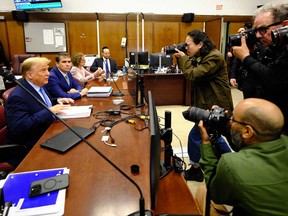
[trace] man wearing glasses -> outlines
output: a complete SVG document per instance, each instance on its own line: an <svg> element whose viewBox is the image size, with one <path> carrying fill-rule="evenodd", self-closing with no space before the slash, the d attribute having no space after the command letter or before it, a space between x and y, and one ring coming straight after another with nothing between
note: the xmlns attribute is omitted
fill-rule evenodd
<svg viewBox="0 0 288 216"><path fill-rule="evenodd" d="M247 70L250 75L262 86L261 98L266 99L276 104L280 108L283 113L285 118L285 122L283 130L284 134L288 134L288 59L287 44L281 45L273 45L272 37L273 31L286 26L288 32L288 4L282 4L268 3L255 11L254 28L256 36L266 49L266 56L260 61L252 57L246 44L245 36L241 38L242 46L233 46L233 55L242 61L243 69ZM286 33L283 37L287 37ZM286 38L282 38L284 41Z"/></svg>
<svg viewBox="0 0 288 216"><path fill-rule="evenodd" d="M217 204L224 204L233 206L233 216L271 216L273 215L284 216L288 214L287 196L288 190L288 156L288 137L280 134L284 123L283 115L280 109L274 104L266 100L255 98L249 98L243 100L237 104L230 119L231 133L233 143L240 148L240 152L222 154L219 162L214 152L206 130L203 126L203 121L199 121L199 127L201 134L202 142L200 146L201 150L201 158L200 163L203 168L209 195L212 201ZM205 192L205 188L201 188L201 192ZM213 212L215 204L210 211Z"/></svg>

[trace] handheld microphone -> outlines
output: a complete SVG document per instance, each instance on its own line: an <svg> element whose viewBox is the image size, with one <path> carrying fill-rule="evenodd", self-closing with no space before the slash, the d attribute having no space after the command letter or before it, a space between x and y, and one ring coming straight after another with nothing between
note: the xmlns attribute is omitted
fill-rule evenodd
<svg viewBox="0 0 288 216"><path fill-rule="evenodd" d="M113 75L109 70L108 74L109 72L110 76L114 83L118 91L117 93L113 93L112 96L124 96L124 95L119 88L116 82L113 77Z"/></svg>
<svg viewBox="0 0 288 216"><path fill-rule="evenodd" d="M8 69L4 70L0 67L0 76L1 76L12 82L14 82L18 85L30 95L56 118L84 142L93 150L97 153L107 162L121 174L135 186L138 191L140 195L139 202L139 212L135 212L128 215L131 216L136 216L140 215L141 216L152 216L152 212L148 210L145 210L145 203L144 199L143 194L138 184L123 171L110 160L101 152L96 148L89 142L79 134L70 126L63 120L58 116L53 113L45 103L40 100L33 94L20 82L15 78L14 74L12 74Z"/></svg>

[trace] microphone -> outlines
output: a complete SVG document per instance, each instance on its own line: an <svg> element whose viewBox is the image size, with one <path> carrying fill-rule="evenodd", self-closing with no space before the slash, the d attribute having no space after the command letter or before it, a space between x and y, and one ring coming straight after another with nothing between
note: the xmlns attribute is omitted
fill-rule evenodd
<svg viewBox="0 0 288 216"><path fill-rule="evenodd" d="M118 91L117 93L113 93L112 96L124 96L124 95L119 88L116 82L113 77L113 75L109 70L108 74L109 72L110 76L114 83Z"/></svg>
<svg viewBox="0 0 288 216"><path fill-rule="evenodd" d="M14 82L18 85L30 95L56 118L84 142L93 150L97 153L107 162L121 174L136 187L140 195L139 202L139 212L135 212L128 215L131 216L152 216L152 212L148 210L145 210L145 203L144 199L143 194L138 184L123 171L115 164L110 160L101 152L96 148L89 142L79 134L68 124L62 119L58 116L53 113L45 103L40 100L33 94L20 82L15 78L14 74L12 74L9 70L0 68L0 76L1 76L12 82Z"/></svg>

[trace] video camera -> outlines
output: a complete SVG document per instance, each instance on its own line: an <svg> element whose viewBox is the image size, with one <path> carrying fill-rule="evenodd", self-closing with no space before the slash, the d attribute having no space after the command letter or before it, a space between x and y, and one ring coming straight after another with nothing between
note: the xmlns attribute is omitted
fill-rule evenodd
<svg viewBox="0 0 288 216"><path fill-rule="evenodd" d="M187 47L186 43L181 43L177 45L168 46L164 46L164 52L169 55L169 54L173 54L177 52L175 49L176 48L181 51L184 52L186 52L186 45Z"/></svg>
<svg viewBox="0 0 288 216"><path fill-rule="evenodd" d="M273 30L272 31L271 35L273 46L280 47L282 47L288 44L288 26L287 26Z"/></svg>
<svg viewBox="0 0 288 216"><path fill-rule="evenodd" d="M248 48L253 49L255 43L257 42L256 33L254 29L249 29L241 33L235 34L230 35L229 38L229 45L230 47L235 46L241 46L241 40L242 36L245 36L246 42Z"/></svg>
<svg viewBox="0 0 288 216"><path fill-rule="evenodd" d="M227 127L226 127L229 121L229 116L225 113L225 109L220 107L214 108L210 111L207 111L203 109L195 107L191 106L193 107L189 107L187 111L183 111L182 114L185 119L196 123L199 123L200 120L203 120L204 125L208 132L209 134L214 133L213 135L217 137L224 133Z"/></svg>

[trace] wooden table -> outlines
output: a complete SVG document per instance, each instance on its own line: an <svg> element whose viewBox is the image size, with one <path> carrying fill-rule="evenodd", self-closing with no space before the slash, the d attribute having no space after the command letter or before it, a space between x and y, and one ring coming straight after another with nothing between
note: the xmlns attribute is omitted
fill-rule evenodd
<svg viewBox="0 0 288 216"><path fill-rule="evenodd" d="M45 133L14 172L20 172L44 169L67 167L70 169L70 184L67 190L65 206L65 214L70 216L77 215L89 216L96 215L106 216L118 215L126 215L139 210L139 200L140 196L135 186L130 182L96 152L86 144L82 142L64 154L59 153L40 147L41 143L67 128L57 119ZM129 124L125 122L121 122L112 128L111 133L118 147L111 147L104 144L101 140L103 127L99 127L94 134L87 138L88 143L89 142L138 184L142 192L145 199L145 209L150 210L150 181L149 175L150 141L148 128L141 131L135 130L134 126L142 127L144 122L138 119L136 125ZM176 173L172 171L159 182L157 205L153 215L162 213L187 214L198 214L199 210L191 193L182 175ZM87 98L85 97L75 102L76 105L86 105L91 104L94 106L93 113L113 108L120 108L112 103L113 98ZM75 125L90 128L97 121L92 114L90 118L74 119L64 120L71 126ZM133 99L126 92L127 78L119 78L117 82L125 92L125 96L121 97L128 104L133 104ZM140 174L135 174L131 173L130 167L134 164L140 166ZM133 110L134 113L142 112L147 113L149 107L145 106L140 109ZM128 115L122 114L121 118ZM102 83L99 85L108 85Z"/></svg>

